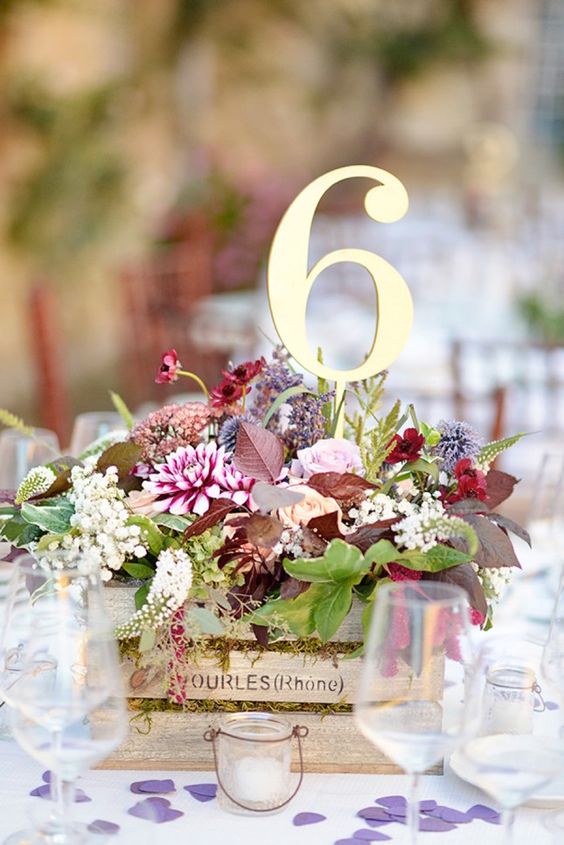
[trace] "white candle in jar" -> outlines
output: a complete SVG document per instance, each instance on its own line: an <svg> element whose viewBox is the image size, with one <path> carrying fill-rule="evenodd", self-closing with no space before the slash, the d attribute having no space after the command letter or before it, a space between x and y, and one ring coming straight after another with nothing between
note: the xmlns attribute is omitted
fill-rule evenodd
<svg viewBox="0 0 564 845"><path fill-rule="evenodd" d="M241 801L257 803L264 802L278 802L286 798L287 786L287 770L277 758L262 756L258 757L246 756L236 761L233 781L235 786L234 797Z"/></svg>

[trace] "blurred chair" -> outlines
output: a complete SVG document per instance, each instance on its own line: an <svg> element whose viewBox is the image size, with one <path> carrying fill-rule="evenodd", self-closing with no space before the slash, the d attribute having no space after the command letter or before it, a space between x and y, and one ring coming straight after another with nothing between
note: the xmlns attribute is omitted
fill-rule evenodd
<svg viewBox="0 0 564 845"><path fill-rule="evenodd" d="M43 426L56 432L60 442L66 444L70 429L70 407L67 382L63 364L64 359L57 317L57 309L53 291L43 282L38 282L33 286L30 296L29 307L31 339L35 363L37 396L39 416Z"/></svg>
<svg viewBox="0 0 564 845"><path fill-rule="evenodd" d="M161 400L174 392L174 388L154 385L154 375L157 371L161 355L168 348L175 347L185 369L195 372L208 383L216 381L221 368L225 363L225 355L195 344L189 334L188 329L195 307L200 300L212 293L212 233L203 229L197 236L158 255L123 270L121 280L125 309L124 332L124 348L128 388L127 396L134 404L152 398Z"/></svg>

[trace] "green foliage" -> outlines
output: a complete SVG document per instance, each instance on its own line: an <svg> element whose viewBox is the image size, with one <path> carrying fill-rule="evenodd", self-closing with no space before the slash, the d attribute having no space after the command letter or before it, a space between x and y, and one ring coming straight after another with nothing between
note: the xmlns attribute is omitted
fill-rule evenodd
<svg viewBox="0 0 564 845"><path fill-rule="evenodd" d="M225 627L216 615L208 609L203 607L192 607L186 612L185 617L186 622L196 627L197 631L201 634L211 636L222 636L225 632Z"/></svg>
<svg viewBox="0 0 564 845"><path fill-rule="evenodd" d="M391 441L398 428L400 416L401 405L398 399L387 415L382 419L377 420L376 425L366 433L359 444L366 477L369 481L377 482L380 469L393 448Z"/></svg>
<svg viewBox="0 0 564 845"><path fill-rule="evenodd" d="M151 554L157 557L165 546L165 537L156 525L149 517L141 515L133 515L127 520L128 525L136 525L141 529L140 538L141 543L149 548Z"/></svg>
<svg viewBox="0 0 564 845"><path fill-rule="evenodd" d="M364 432L369 422L376 419L376 413L382 405L385 383L388 373L385 371L359 383L352 392L360 408L352 416L345 414L345 420L349 428L349 436L360 446L364 438Z"/></svg>
<svg viewBox="0 0 564 845"><path fill-rule="evenodd" d="M5 409L0 409L0 425L20 431L24 435L32 437L34 434L34 428L26 425L22 419Z"/></svg>
<svg viewBox="0 0 564 845"><path fill-rule="evenodd" d="M134 579L143 579L152 578L155 573L154 569L146 564L137 562L127 562L121 568Z"/></svg>
<svg viewBox="0 0 564 845"><path fill-rule="evenodd" d="M113 391L110 391L112 402L116 410L120 415L129 431L134 427L134 419L127 405L120 395Z"/></svg>
<svg viewBox="0 0 564 845"><path fill-rule="evenodd" d="M223 545L223 538L217 526L189 539L184 543L183 548L189 556L192 562L193 582L190 596L197 601L206 601L209 597L211 589L225 592L233 585L234 581L232 573L235 564L229 565L220 569L214 556L215 552Z"/></svg>
<svg viewBox="0 0 564 845"><path fill-rule="evenodd" d="M369 567L359 549L346 543L342 540L336 539L331 542L322 558L310 559L285 560L283 564L286 572L294 578L308 582L337 584L365 574Z"/></svg>
<svg viewBox="0 0 564 845"><path fill-rule="evenodd" d="M71 525L70 520L74 513L74 506L64 498L59 498L39 505L35 505L27 502L22 505L21 510L21 515L24 521L28 523L36 526L44 532L55 534L63 534L70 530Z"/></svg>
<svg viewBox="0 0 564 845"><path fill-rule="evenodd" d="M497 456L505 450L516 444L522 437L526 436L526 432L521 432L509 437L496 441L491 442L482 447L479 454L478 459L481 463L489 464L494 461Z"/></svg>
<svg viewBox="0 0 564 845"><path fill-rule="evenodd" d="M10 519L0 524L0 539L4 539L19 548L29 548L30 544L38 541L42 534L42 530L37 525L27 522L19 512Z"/></svg>

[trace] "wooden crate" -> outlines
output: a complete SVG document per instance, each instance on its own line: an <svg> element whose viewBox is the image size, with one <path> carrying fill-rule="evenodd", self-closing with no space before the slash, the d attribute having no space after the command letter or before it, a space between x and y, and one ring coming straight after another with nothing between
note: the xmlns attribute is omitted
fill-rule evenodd
<svg viewBox="0 0 564 845"><path fill-rule="evenodd" d="M231 650L228 668L223 669L214 658L203 658L189 670L186 680L190 700L257 702L257 709L275 707L277 702L285 702L327 705L353 704L361 665L361 658L299 654L274 651L261 652L252 648L244 651ZM210 745L203 741L203 734L210 725L216 726L221 719L221 712L195 713L172 710L151 712L147 720L140 718L132 720L128 739L104 764L104 768L171 769L214 769ZM399 768L370 744L357 729L352 713L321 713L298 710L281 714L293 723L308 726L309 734L304 743L305 770L312 772L398 773ZM131 659L125 658L122 665L126 693L134 707L135 699L166 699L166 680L162 671L140 670ZM114 586L106 590L107 606L116 625L124 622L134 611L133 588ZM381 700L390 700L402 693L408 684L413 693L422 682L404 664L396 676L388 679ZM361 606L356 604L339 633L338 642L350 643L362 640ZM443 689L443 662L437 656L431 678L433 700L441 702ZM437 766L432 771L440 774L443 766Z"/></svg>

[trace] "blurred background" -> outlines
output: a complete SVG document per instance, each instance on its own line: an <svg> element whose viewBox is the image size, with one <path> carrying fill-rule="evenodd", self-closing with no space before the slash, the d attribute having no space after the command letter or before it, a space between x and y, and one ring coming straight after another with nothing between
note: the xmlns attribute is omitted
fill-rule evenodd
<svg viewBox="0 0 564 845"><path fill-rule="evenodd" d="M311 260L339 247L363 246L385 257L403 274L414 296L416 313L412 337L390 375L388 396L418 401L423 418L467 417L492 438L520 430L540 432L510 453L516 471L527 474L551 444L562 442L564 363L564 2L558 0L206 0L0 0L0 287L2 322L0 337L0 405L54 431L66 444L76 413L112 407L107 388L117 389L134 409L146 410L179 391L152 383L162 350L175 345L184 366L213 384L225 362L264 352L273 333L266 307L264 269L268 247L283 209L306 183L327 169L362 162L392 170L410 193L410 211L401 222L388 226L372 222L361 207L367 185L360 179L335 188L322 200L312 233ZM355 367L369 348L374 329L374 294L367 276L351 264L326 271L314 287L309 308L310 343L323 346L328 363Z"/></svg>

